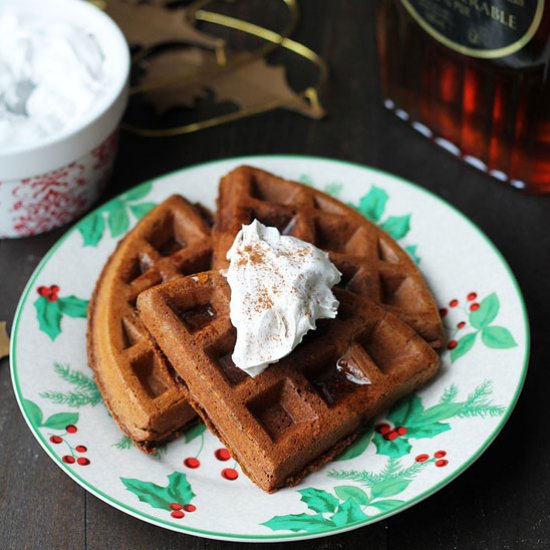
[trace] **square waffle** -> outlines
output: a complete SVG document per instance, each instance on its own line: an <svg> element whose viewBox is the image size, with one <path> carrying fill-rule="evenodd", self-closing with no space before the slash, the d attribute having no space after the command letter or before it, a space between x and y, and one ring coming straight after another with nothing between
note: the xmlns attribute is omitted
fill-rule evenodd
<svg viewBox="0 0 550 550"><path fill-rule="evenodd" d="M186 403L185 394L170 365L137 315L136 300L139 293L160 283L210 268L212 248L209 221L203 211L178 196L172 196L148 213L120 243L106 264L97 283L88 311L88 363L94 371L96 383L111 414L121 429L141 450L152 453L157 445L172 437L196 419L195 411Z"/></svg>
<svg viewBox="0 0 550 550"><path fill-rule="evenodd" d="M230 358L237 338L229 317L230 290L226 280L217 270L162 283L141 293L137 303L140 318L185 384L184 394L197 413L228 448L246 475L262 489L271 492L283 487L295 485L309 472L315 470L347 447L357 435L366 421L384 410L398 399L420 387L435 375L438 367L438 355L412 328L390 312L369 299L337 288L335 294L340 303L337 319L319 321L317 330L310 332L293 352L253 379L235 366Z"/></svg>

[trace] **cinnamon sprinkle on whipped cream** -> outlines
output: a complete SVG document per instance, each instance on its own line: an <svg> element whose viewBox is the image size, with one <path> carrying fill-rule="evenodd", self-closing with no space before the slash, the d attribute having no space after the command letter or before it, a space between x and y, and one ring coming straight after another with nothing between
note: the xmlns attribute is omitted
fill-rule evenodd
<svg viewBox="0 0 550 550"><path fill-rule="evenodd" d="M294 237L280 234L277 228L266 226L255 220L251 224L243 226L227 254L230 265L226 275L231 289L230 318L237 331L237 340L232 358L235 365L253 377L261 373L271 364L286 356L298 345L309 330L316 329L316 319L336 317L339 303L330 289L340 281L341 274L329 259L328 254L312 245Z"/></svg>

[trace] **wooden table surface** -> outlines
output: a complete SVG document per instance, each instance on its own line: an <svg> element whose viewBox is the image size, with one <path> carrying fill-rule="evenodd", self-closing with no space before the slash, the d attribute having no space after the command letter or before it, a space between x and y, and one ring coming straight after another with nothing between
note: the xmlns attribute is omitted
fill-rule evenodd
<svg viewBox="0 0 550 550"><path fill-rule="evenodd" d="M484 230L506 257L519 281L527 303L532 333L532 353L526 386L510 421L487 452L466 473L435 495L389 520L333 537L295 544L295 548L471 549L550 548L550 441L547 418L550 387L550 349L550 198L523 196L473 171L417 135L381 106L376 74L373 1L302 0L302 21L295 36L322 54L332 66L331 79L323 98L331 116L319 123L282 110L188 136L154 141L123 135L115 173L105 197L111 197L144 180L178 168L205 161L246 154L289 153L319 155L353 161L380 168L416 182L454 204ZM234 549L240 544L205 540L172 532L142 522L108 506L79 487L49 459L32 436L19 411L11 386L8 359L0 362L0 548L139 549L161 548L210 549ZM65 231L66 227L38 237L0 242L0 319L11 320L24 285L42 256Z"/></svg>

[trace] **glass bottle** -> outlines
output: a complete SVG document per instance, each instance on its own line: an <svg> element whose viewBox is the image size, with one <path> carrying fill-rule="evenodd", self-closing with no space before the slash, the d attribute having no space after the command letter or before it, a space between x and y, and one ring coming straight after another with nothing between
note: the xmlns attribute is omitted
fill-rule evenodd
<svg viewBox="0 0 550 550"><path fill-rule="evenodd" d="M377 40L381 89L385 106L422 134L471 165L516 188L535 193L550 193L550 0L379 0L377 7Z"/></svg>

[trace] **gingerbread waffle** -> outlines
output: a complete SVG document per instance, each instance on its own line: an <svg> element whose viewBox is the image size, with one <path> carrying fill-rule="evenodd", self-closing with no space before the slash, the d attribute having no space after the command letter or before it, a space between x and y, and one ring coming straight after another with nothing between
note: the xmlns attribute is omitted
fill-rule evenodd
<svg viewBox="0 0 550 550"><path fill-rule="evenodd" d="M98 281L89 307L88 324L88 361L95 374L95 379L109 411L121 429L142 451L153 452L157 445L172 437L197 418L188 403L172 368L143 325L136 312L136 300L139 293L162 282L210 268L212 249L209 221L202 210L178 196L172 196L148 213L120 243L108 261Z"/></svg>
<svg viewBox="0 0 550 550"><path fill-rule="evenodd" d="M317 469L350 444L366 421L386 409L396 400L418 388L434 376L438 367L438 355L411 327L373 301L340 289L334 289L340 304L337 319L319 321L317 330L310 332L292 353L253 379L235 366L230 358L237 338L229 317L230 287L218 270L171 281L147 290L138 296L138 310L141 318L176 371L185 382L187 399L211 430L225 444L248 477L264 490L271 492L283 487L297 484L307 473Z"/></svg>
<svg viewBox="0 0 550 550"><path fill-rule="evenodd" d="M277 227L282 233L291 235L313 244L329 253L330 258L343 275L340 287L381 304L388 310L410 325L434 348L441 348L445 341L444 331L436 303L416 265L391 237L352 208L326 194L304 185L285 180L257 168L242 165L226 175L220 183L214 230L214 268L227 268L226 254L241 226L256 219L265 225Z"/></svg>

